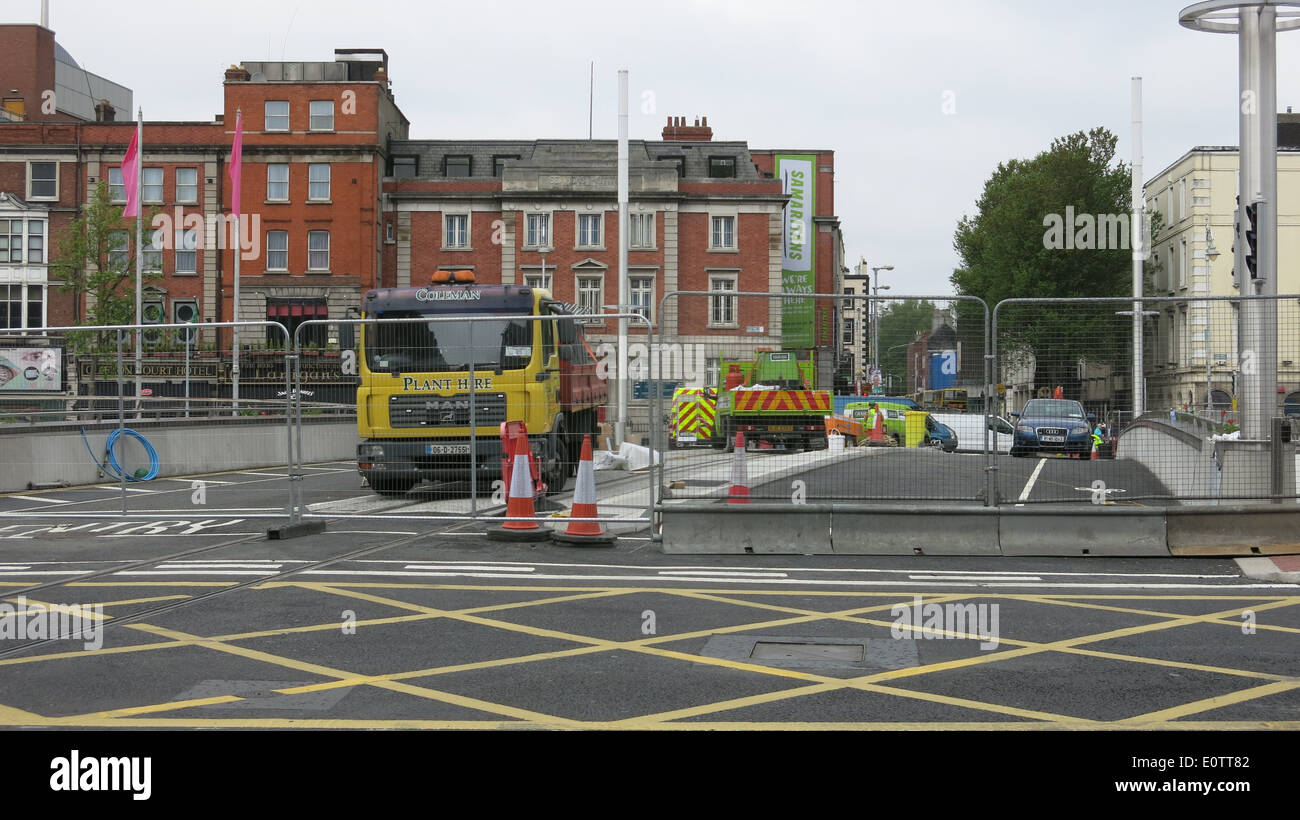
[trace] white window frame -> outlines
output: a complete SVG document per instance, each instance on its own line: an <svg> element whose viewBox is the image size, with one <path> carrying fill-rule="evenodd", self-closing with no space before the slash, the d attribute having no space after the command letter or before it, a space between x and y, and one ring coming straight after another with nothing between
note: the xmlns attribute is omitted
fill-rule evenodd
<svg viewBox="0 0 1300 820"><path fill-rule="evenodd" d="M25 223L23 253L26 265L43 265L49 263L49 252L48 221L43 218L26 218ZM39 235L41 239L40 246L40 259L33 259L32 240ZM33 225L40 225L39 234L33 231Z"/></svg>
<svg viewBox="0 0 1300 820"><path fill-rule="evenodd" d="M326 230L314 230L308 232L308 253L307 270L313 272L328 272L330 269L330 232ZM312 258L313 254L319 254L323 252L325 255L324 266L314 265ZM325 243L323 251L321 249L312 247L313 236L318 238L323 235Z"/></svg>
<svg viewBox="0 0 1300 820"><path fill-rule="evenodd" d="M708 232L708 251L717 251L733 252L738 251L738 240L737 236L738 226L738 213L709 213ZM731 220L730 245L714 243L717 236L716 227L716 220L727 219Z"/></svg>
<svg viewBox="0 0 1300 820"><path fill-rule="evenodd" d="M643 271L631 270L629 274L629 312L641 313L652 326L655 322L656 294L656 275L654 271ZM649 281L649 289L638 286L638 281ZM644 305L639 304L639 297L646 296ZM635 323L630 327L638 327Z"/></svg>
<svg viewBox="0 0 1300 820"><path fill-rule="evenodd" d="M308 200L315 202L329 202L331 198L331 163L309 163L308 167L309 175ZM320 185L324 185L324 196L319 196L313 193L313 188ZM324 180L315 178L322 167L324 171Z"/></svg>
<svg viewBox="0 0 1300 820"><path fill-rule="evenodd" d="M290 119L290 103L286 100L266 100L264 106L264 132L287 132L291 130ZM271 114L271 105L284 105L284 110L283 114L275 113ZM274 118L276 121L283 120L284 128L271 127L271 123Z"/></svg>
<svg viewBox="0 0 1300 820"><path fill-rule="evenodd" d="M604 248L604 212L581 212L576 214L575 225L575 249L599 250ZM592 220L596 220L594 241L584 241L593 238L583 234L590 231L584 231L584 221L588 222Z"/></svg>
<svg viewBox="0 0 1300 820"><path fill-rule="evenodd" d="M708 277L710 295L709 300L709 311L707 327L712 328L739 328L739 310L738 296L714 296L713 292L737 292L739 272L725 273L709 272ZM730 313L730 320L716 318L719 313L718 306L724 306L723 313ZM715 285L722 282L727 282L730 286L726 288L720 288ZM728 304L730 309L725 309Z"/></svg>
<svg viewBox="0 0 1300 820"><path fill-rule="evenodd" d="M289 262L288 241L288 231L280 230L268 230L266 238L267 255L266 260L266 271L287 271ZM272 245L272 235L278 235L283 236L284 242L283 248L277 248ZM273 254L283 253L284 264L278 267L273 264Z"/></svg>
<svg viewBox="0 0 1300 820"><path fill-rule="evenodd" d="M106 255L106 263L110 268L119 264L124 265L128 264L130 259L130 233L125 230L109 231L108 240L108 247Z"/></svg>
<svg viewBox="0 0 1300 820"><path fill-rule="evenodd" d="M161 272L163 268L163 251L166 244L165 232L159 229L146 238L146 243L143 248L142 263L144 271L154 271Z"/></svg>
<svg viewBox="0 0 1300 820"><path fill-rule="evenodd" d="M655 212L639 212L629 214L629 249L655 249L657 238Z"/></svg>
<svg viewBox="0 0 1300 820"><path fill-rule="evenodd" d="M311 100L309 103L309 130L319 132L331 132L335 130L335 123L334 100ZM328 117L328 127L318 127L317 122L318 119L324 119L327 115L323 113L317 113L317 109L328 105L329 110Z"/></svg>
<svg viewBox="0 0 1300 820"><path fill-rule="evenodd" d="M20 215L0 217L0 223L4 230L0 232L6 239L5 257L0 258L0 265L22 265L26 256L26 227L24 218ZM12 226L15 221L18 225L18 233L14 234ZM17 258L15 259L15 250Z"/></svg>
<svg viewBox="0 0 1300 820"><path fill-rule="evenodd" d="M1178 273L1177 281L1179 289L1187 289L1188 248L1187 241L1184 236L1180 241L1180 249Z"/></svg>
<svg viewBox="0 0 1300 820"><path fill-rule="evenodd" d="M126 198L125 185L121 167L113 167L108 170L108 190L111 203L126 203ZM116 174L117 182L112 181Z"/></svg>
<svg viewBox="0 0 1300 820"><path fill-rule="evenodd" d="M547 265L543 274L541 266L524 266L523 273L525 286L537 289L543 289L554 294L553 286L555 266Z"/></svg>
<svg viewBox="0 0 1300 820"><path fill-rule="evenodd" d="M175 202L183 204L197 204L198 200L198 169L191 167L179 167L175 169L176 191ZM193 183L182 183L182 173L188 173L193 175ZM192 189L192 195L188 197L182 195L182 188Z"/></svg>
<svg viewBox="0 0 1300 820"><path fill-rule="evenodd" d="M175 234L174 257L174 273L179 275L188 274L197 274L197 262L198 228L193 228L176 230Z"/></svg>
<svg viewBox="0 0 1300 820"><path fill-rule="evenodd" d="M267 169L267 178L266 201L275 203L290 202L290 178L291 174L288 163L268 163L266 167ZM284 168L284 181L272 180L273 169ZM284 197L279 197L273 196L272 185L284 185Z"/></svg>
<svg viewBox="0 0 1300 820"><path fill-rule="evenodd" d="M17 327L0 328L0 333L14 334L25 330L39 330L48 326L48 285L44 280L37 282L10 278L0 275L0 287L18 290L17 300L11 299L7 291L2 309L4 318L8 322L8 303L15 300L20 304L19 315L19 323ZM40 324L36 326L28 324L28 304L37 301L41 304ZM40 297L34 297L35 292Z"/></svg>
<svg viewBox="0 0 1300 820"><path fill-rule="evenodd" d="M604 324L604 320L600 318L604 311L604 272L579 271L574 273L574 283L575 305L581 310L584 306L583 295L591 292L591 288L583 288L584 280L596 280L600 283L595 296L595 304L591 306L593 313L583 313L584 318L579 321L583 324Z"/></svg>
<svg viewBox="0 0 1300 820"><path fill-rule="evenodd" d="M61 164L58 160L29 160L27 164L27 174L26 178L27 186L27 201L55 201L59 199ZM51 195L37 195L33 193L33 184L35 180L33 176L33 167L37 164L52 164L54 168L54 175L53 182L55 192ZM49 180L42 179L42 183Z"/></svg>
<svg viewBox="0 0 1300 820"><path fill-rule="evenodd" d="M161 167L145 167L142 172L140 197L143 204L160 204L164 201L165 179L165 169ZM156 197L152 198L147 194L151 187L157 190ZM150 175L156 176L157 183L149 183Z"/></svg>
<svg viewBox="0 0 1300 820"><path fill-rule="evenodd" d="M467 211L454 211L452 212L444 212L443 219L442 250L471 250L470 236L471 214ZM458 237L453 236L451 221L453 219L463 220L463 233ZM458 242L452 242L457 238L461 240Z"/></svg>
<svg viewBox="0 0 1300 820"><path fill-rule="evenodd" d="M524 229L525 248L536 249L551 249L553 236L553 212L531 212L525 214ZM546 237L544 243L531 242L533 232L531 223L535 217L544 220Z"/></svg>

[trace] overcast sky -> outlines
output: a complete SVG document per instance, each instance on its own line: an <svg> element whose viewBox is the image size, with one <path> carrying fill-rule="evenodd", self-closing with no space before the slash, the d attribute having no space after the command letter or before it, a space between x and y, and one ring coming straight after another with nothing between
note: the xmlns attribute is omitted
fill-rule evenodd
<svg viewBox="0 0 1300 820"><path fill-rule="evenodd" d="M1193 146L1237 144L1236 36L1189 31L1177 23L1185 0L1069 0L884 2L769 2L765 0L658 0L646 3L388 1L374 6L349 0L223 0L219 2L51 0L50 24L59 43L86 69L131 88L147 120L209 120L221 109L222 71L233 62L260 60L330 61L335 48L383 48L389 53L391 86L416 138L583 138L588 132L588 66L595 61L594 136L613 140L617 134L617 70L629 69L631 139L657 139L667 115L708 116L716 139L745 140L753 148L830 149L836 153L836 209L844 232L848 264L894 265L881 279L897 294L946 294L958 260L951 243L957 221L973 211L984 181L1002 160L1034 156L1058 136L1102 125L1118 135L1121 158L1131 158L1130 76L1144 77L1145 178L1149 179ZM1300 30L1278 35L1278 108L1300 107ZM40 0L4 0L0 22L39 22Z"/></svg>

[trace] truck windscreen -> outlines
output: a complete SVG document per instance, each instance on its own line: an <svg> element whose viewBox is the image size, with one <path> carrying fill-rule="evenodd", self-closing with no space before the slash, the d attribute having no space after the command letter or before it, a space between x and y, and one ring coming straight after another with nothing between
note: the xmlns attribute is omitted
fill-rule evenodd
<svg viewBox="0 0 1300 820"><path fill-rule="evenodd" d="M364 340L367 364L371 371L391 373L416 372L453 372L473 369L497 371L527 368L532 355L532 322L522 317L518 319L468 319L463 320L366 324ZM384 319L403 319L427 316L414 311L390 311L383 314Z"/></svg>

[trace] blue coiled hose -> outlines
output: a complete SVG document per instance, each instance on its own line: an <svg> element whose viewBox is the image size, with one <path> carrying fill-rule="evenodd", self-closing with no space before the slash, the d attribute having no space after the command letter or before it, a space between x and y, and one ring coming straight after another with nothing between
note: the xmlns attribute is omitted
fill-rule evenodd
<svg viewBox="0 0 1300 820"><path fill-rule="evenodd" d="M106 461L97 461L107 473L120 480L135 481L148 481L156 477L159 471L160 465L157 451L145 437L133 429L127 428L115 429L108 437L106 443ZM125 472L116 459L114 449L117 440L120 435L127 435L137 440L144 448L149 459L149 470L144 476L140 477ZM86 447L91 456L95 459L95 453L91 450L84 427L81 427L81 434Z"/></svg>

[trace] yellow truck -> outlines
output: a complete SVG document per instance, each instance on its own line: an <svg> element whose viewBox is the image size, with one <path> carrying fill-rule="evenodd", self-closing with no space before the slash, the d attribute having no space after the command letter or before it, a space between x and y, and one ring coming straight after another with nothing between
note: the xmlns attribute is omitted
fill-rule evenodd
<svg viewBox="0 0 1300 820"><path fill-rule="evenodd" d="M560 491L580 456L582 435L597 433L597 408L608 401L608 390L579 326L572 319L531 320L526 317L573 315L572 307L552 299L548 290L512 285L477 285L470 271L440 272L430 287L370 290L363 299L362 318L406 321L362 323L359 345L360 386L357 392L358 467L372 489L382 495L401 495L423 480L493 480L501 475L503 423L522 421L550 492ZM420 321L449 318L465 321Z"/></svg>

